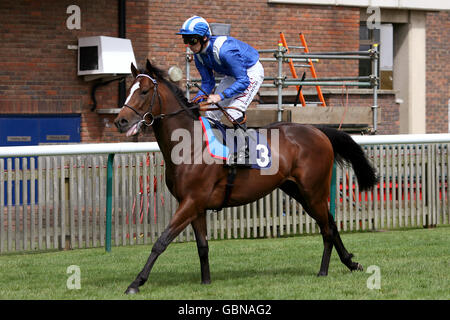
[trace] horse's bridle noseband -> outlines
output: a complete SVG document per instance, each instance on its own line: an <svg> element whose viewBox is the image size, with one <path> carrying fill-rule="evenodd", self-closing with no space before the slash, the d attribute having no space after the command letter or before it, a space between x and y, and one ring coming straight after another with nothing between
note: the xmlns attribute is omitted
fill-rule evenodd
<svg viewBox="0 0 450 320"><path fill-rule="evenodd" d="M140 77L146 77L151 80L154 85L152 99L149 108L149 110L144 114L143 115L133 107L129 106L128 104L124 104L123 107L126 107L130 109L143 119L139 121L140 125L144 123L147 127L153 125L154 121L160 118L163 118L164 115L160 115L155 117L152 113L152 109L156 99L156 95L160 100L160 97L157 88L158 90L158 84L156 80L150 76L146 74L137 74L136 79Z"/></svg>
<svg viewBox="0 0 450 320"><path fill-rule="evenodd" d="M146 77L151 80L154 85L152 99L148 111L143 115L137 110L133 107L129 106L127 103L122 106L130 109L142 118L139 122L139 126L143 124L147 126L152 126L156 120L164 119L162 118L172 116L179 114L183 112L188 112L194 109L198 109L201 107L198 105L194 105L189 107L182 105L181 109L168 114L164 114L162 113L156 116L152 115L152 110L157 96L160 103L161 108L161 98L158 91L158 83L155 79L150 76L146 74L137 74L136 79L140 77Z"/></svg>

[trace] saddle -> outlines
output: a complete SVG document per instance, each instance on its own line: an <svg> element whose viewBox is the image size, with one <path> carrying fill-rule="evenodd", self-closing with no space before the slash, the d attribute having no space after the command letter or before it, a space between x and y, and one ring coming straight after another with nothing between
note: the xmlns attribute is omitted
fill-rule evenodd
<svg viewBox="0 0 450 320"><path fill-rule="evenodd" d="M224 163L229 156L236 152L239 147L239 145L234 142L235 133L233 128L227 126L220 122L210 118L204 117L200 117L199 119L202 125L204 135L208 151L211 157L224 160ZM253 129L248 129L247 131L249 152L250 168L261 170L271 168L271 151L265 135L261 131Z"/></svg>
<svg viewBox="0 0 450 320"><path fill-rule="evenodd" d="M237 166L227 166L226 161L232 154L236 152L239 147L235 142L234 135L234 129L226 126L220 122L206 117L200 117L199 119L202 125L204 135L209 154L214 158L216 158L224 160L224 164L228 169L227 182L225 192L225 196L220 209L216 210L219 211L228 203L234 183L237 172ZM250 165L246 168L256 169L260 170L270 168L271 164L271 157L270 148L267 142L266 136L257 131L249 128L247 131L248 138L249 156Z"/></svg>

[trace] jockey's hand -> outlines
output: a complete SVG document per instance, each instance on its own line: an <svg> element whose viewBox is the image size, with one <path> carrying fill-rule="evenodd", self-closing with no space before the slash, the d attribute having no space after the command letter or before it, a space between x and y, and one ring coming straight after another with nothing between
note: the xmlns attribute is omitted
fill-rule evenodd
<svg viewBox="0 0 450 320"><path fill-rule="evenodd" d="M212 104L216 104L222 100L221 96L217 94L212 94L208 96L207 102Z"/></svg>
<svg viewBox="0 0 450 320"><path fill-rule="evenodd" d="M197 104L207 99L207 96L205 95L201 95L192 100L192 103Z"/></svg>

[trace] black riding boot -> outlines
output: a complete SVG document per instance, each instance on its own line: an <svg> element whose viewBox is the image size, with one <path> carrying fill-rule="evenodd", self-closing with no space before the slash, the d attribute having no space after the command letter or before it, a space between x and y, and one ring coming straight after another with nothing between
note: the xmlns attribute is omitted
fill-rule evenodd
<svg viewBox="0 0 450 320"><path fill-rule="evenodd" d="M246 132L247 128L246 124L244 123L240 125L234 124L234 132L237 142L237 152L231 154L227 161L227 165L249 167L251 166L249 157L248 136Z"/></svg>

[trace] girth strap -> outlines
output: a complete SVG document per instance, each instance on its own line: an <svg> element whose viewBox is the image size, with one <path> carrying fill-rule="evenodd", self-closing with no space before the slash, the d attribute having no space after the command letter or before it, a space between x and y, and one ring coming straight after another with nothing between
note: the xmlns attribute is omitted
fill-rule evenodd
<svg viewBox="0 0 450 320"><path fill-rule="evenodd" d="M236 176L237 171L236 167L232 166L234 167L230 167L228 172L226 188L225 189L225 196L220 208L217 211L223 210L221 209L226 206L230 198L231 192L234 185L234 181Z"/></svg>

